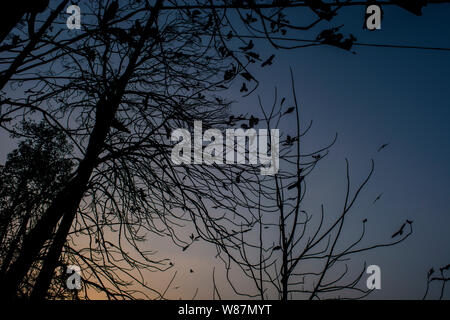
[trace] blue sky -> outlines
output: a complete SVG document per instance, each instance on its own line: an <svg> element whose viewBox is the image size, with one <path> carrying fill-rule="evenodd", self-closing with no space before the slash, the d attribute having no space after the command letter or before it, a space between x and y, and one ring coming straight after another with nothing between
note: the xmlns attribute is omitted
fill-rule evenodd
<svg viewBox="0 0 450 320"><path fill-rule="evenodd" d="M257 93L266 101L272 101L274 87L292 103L289 68L293 69L298 98L301 105L301 122L306 125L312 119L315 125L305 141L305 147L313 150L330 142L337 131L338 140L327 159L323 161L310 180L310 196L304 205L316 211L322 203L331 211L342 205L345 180L345 158L349 158L353 179L360 182L368 171L371 157L375 159L375 174L361 196L346 230L347 235L357 234L362 217L368 217L368 239L377 241L389 240L393 232L407 219L414 220L414 233L409 239L397 246L358 256L355 263L358 267L363 262L380 265L382 273L382 288L371 297L390 299L421 299L425 288L426 272L431 267L439 267L450 263L450 127L450 51L441 51L364 47L355 46L356 55L336 48L322 46L279 52L258 41L257 46L261 55L276 54L273 66L253 72L261 83L255 94L242 99L238 96L229 97L237 101L233 107L236 113L253 113L258 107ZM367 43L415 45L450 48L450 4L430 5L424 9L422 17L417 17L399 8L393 7L385 8L382 30L371 32L362 29L364 12L362 7L345 9L334 24L345 23L344 32L354 33L360 42ZM195 251L179 257L182 264L192 266L197 272L189 278L193 290L199 281L211 283L211 261L207 259L215 253L202 245ZM2 132L0 142L2 163L15 144ZM293 122L282 129L287 133L296 129ZM379 154L377 148L383 143L391 143ZM204 291L199 297L210 297L210 291ZM374 200L381 192L383 197L374 205ZM315 35L306 33L304 39L313 39ZM169 255L173 249L167 247Z"/></svg>
<svg viewBox="0 0 450 320"><path fill-rule="evenodd" d="M289 66L294 70L297 94L301 103L301 116L304 124L314 120L314 127L304 144L313 148L330 142L336 132L340 135L338 141L311 181L311 198L307 205L318 207L322 202L331 209L343 202L342 191L345 181L345 158L349 158L353 177L359 182L368 170L371 157L375 160L375 174L357 205L357 216L369 218L369 233L374 239L385 240L407 219L414 219L414 235L396 247L379 250L361 257L361 261L379 265L382 271L382 289L374 294L373 298L416 299L421 298L425 290L426 273L431 266L439 267L450 263L450 202L450 127L450 51L441 51L364 47L354 47L356 54L330 47L313 47L278 54L272 67L260 71L257 75L262 84L258 91L265 100L271 101L275 85L282 96L290 97ZM429 5L423 12L423 17L417 17L399 8L391 7L385 9L382 30L371 32L362 29L363 7L344 10L335 23L346 23L343 30L355 34L359 42L370 43L411 45L450 48L450 5ZM249 97L235 106L236 110L249 109L257 105L256 97ZM348 227L347 232L358 231L357 218ZM382 152L377 153L378 146L385 143L391 143ZM374 206L373 201L380 192L384 194Z"/></svg>

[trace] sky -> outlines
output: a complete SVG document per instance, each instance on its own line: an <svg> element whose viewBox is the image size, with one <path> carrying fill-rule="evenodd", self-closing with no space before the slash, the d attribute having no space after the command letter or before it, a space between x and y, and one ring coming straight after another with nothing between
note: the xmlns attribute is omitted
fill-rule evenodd
<svg viewBox="0 0 450 320"><path fill-rule="evenodd" d="M414 234L399 246L375 251L360 258L365 262L381 266L383 288L375 292L371 299L420 299L425 291L426 273L430 267L440 267L450 262L450 205L448 199L450 192L450 129L448 123L450 119L450 51L440 51L354 46L356 54L330 47L314 47L283 53L283 58L276 60L272 68L261 71L259 78L263 83L258 92L267 99L272 99L274 85L283 95L290 96L289 67L293 69L297 94L301 107L301 117L304 125L313 119L314 126L304 144L311 144L311 149L318 145L325 145L338 132L338 141L310 183L313 196L308 205L314 206L322 203L331 208L342 203L342 191L345 181L345 158L349 158L352 177L359 181L367 174L371 157L375 160L375 174L361 197L356 211L368 218L368 229L379 239L387 239L407 219L413 220ZM399 8L385 7L381 30L371 32L362 29L363 7L344 10L335 23L345 22L344 30L355 34L359 42L450 48L450 5L427 6L420 18ZM256 99L252 96L241 107L256 105ZM378 153L377 148L386 142L390 145ZM358 229L355 221L354 230L350 224L348 233ZM380 200L372 204L379 193L383 194Z"/></svg>
<svg viewBox="0 0 450 320"><path fill-rule="evenodd" d="M332 141L336 132L339 139L309 181L309 196L304 205L317 213L321 203L332 212L342 207L345 183L345 158L349 160L351 173L354 183L361 182L370 169L370 158L375 160L375 173L360 197L351 215L345 231L349 237L359 235L361 219L368 218L368 242L387 242L406 219L413 220L413 234L405 241L393 247L380 249L357 256L352 265L358 272L364 263L381 266L381 290L375 290L369 299L421 299L425 292L427 271L432 267L436 269L450 263L450 166L450 51L442 51L356 46L352 49L356 54L332 47L321 46L289 51L270 48L264 42L256 42L256 51L267 56L276 54L273 66L253 72L261 84L254 94L243 98L229 97L236 100L233 109L236 113L256 113L258 106L257 94L269 105L273 100L275 86L280 97L286 96L288 103L292 103L289 69L293 70L297 96L301 106L301 121L304 126L313 120L313 127L304 142L304 148L311 151ZM425 7L421 18L395 7L385 8L381 30L371 32L362 28L364 12L362 7L343 10L335 24L345 23L344 31L354 34L360 43L388 44L450 48L450 4ZM214 252L210 247L201 246L179 256L181 275L187 288L181 296L188 298L200 287L197 297L210 298L212 287L202 285L211 282L213 261L206 257ZM282 131L295 133L295 123L293 119ZM232 291L224 286L222 296L234 297ZM197 270L197 274L190 274L185 271L187 267ZM428 297L437 298L436 286ZM380 152L376 151L384 143L390 144ZM374 204L374 200L380 193L382 198ZM304 39L315 39L311 34Z"/></svg>
<svg viewBox="0 0 450 320"><path fill-rule="evenodd" d="M438 268L450 263L450 148L450 51L444 51L354 46L356 54L333 47L320 46L288 51L280 51L256 41L260 54L276 54L273 65L254 72L261 84L253 95L244 98L229 96L236 100L232 109L237 113L257 112L258 104L257 95L261 95L263 101L272 101L275 86L281 96L291 97L291 86L289 68L293 69L297 95L301 108L301 119L303 126L313 120L313 127L305 141L305 148L313 150L330 142L338 132L338 139L329 156L322 162L310 180L310 196L304 205L316 210L323 204L332 211L342 205L345 182L345 159L349 159L352 178L360 182L368 172L371 158L375 159L375 174L362 194L346 229L348 235L357 234L362 217L368 218L368 238L377 241L386 241L406 219L413 220L414 234L400 245L357 256L355 263L359 266L363 262L380 266L382 288L373 292L372 299L421 299L425 291L426 273L430 267ZM362 30L364 7L344 9L335 24L345 23L343 31L355 34L359 42L368 43L406 45L450 48L450 4L430 5L423 10L423 17L417 17L397 7L385 8L381 31ZM184 286L183 293L171 292L170 297L192 298L196 287L203 287L196 297L207 298L211 296L211 287L212 267L219 262L210 260L215 251L206 244L200 244L187 253L178 254L176 265L181 265L174 287L181 278ZM14 144L2 133L0 141L2 163ZM166 254L179 253L179 248L165 245ZM293 120L282 130L295 132ZM223 288L226 297L233 297L230 288ZM163 288L166 282L158 278L155 283ZM377 152L379 145L390 143L383 151ZM373 200L382 192L382 197L374 205ZM304 39L313 39L313 35L306 34ZM187 273L190 268L195 270L194 274Z"/></svg>

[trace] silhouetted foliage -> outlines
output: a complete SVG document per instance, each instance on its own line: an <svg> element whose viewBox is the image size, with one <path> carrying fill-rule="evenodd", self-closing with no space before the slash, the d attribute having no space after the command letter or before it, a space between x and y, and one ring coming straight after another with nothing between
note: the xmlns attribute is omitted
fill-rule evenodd
<svg viewBox="0 0 450 320"><path fill-rule="evenodd" d="M434 268L430 268L428 272L427 273L427 278L425 294L424 295L423 300L429 298L430 291L430 287L433 283L440 287L439 288L439 293L438 298L434 298L435 300L437 299L441 300L444 298L445 292L445 288L448 281L450 281L450 276L449 278L448 272L450 269L450 264L446 264L448 265L443 266L438 269L440 271L436 271Z"/></svg>
<svg viewBox="0 0 450 320"><path fill-rule="evenodd" d="M11 263L21 250L23 240L26 236L28 231L34 227L56 196L61 190L69 179L72 171L73 162L69 157L73 148L67 141L64 133L42 122L38 124L31 122L23 122L20 129L20 133L15 136L21 139L17 148L8 154L6 163L0 168L0 256L1 274L6 274ZM27 280L24 285L33 282ZM26 291L27 287L21 289ZM27 276L32 277L31 273Z"/></svg>

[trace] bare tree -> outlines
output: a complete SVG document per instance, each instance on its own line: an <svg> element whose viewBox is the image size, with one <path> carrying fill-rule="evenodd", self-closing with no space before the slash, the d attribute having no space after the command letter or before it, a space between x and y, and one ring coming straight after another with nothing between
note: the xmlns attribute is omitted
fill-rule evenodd
<svg viewBox="0 0 450 320"><path fill-rule="evenodd" d="M374 169L374 160L370 162L369 172L362 182L353 187L350 175L349 161L346 159L346 186L342 208L337 208L337 214L329 213L324 204L317 204L317 211L313 213L304 204L308 197L308 182L311 174L327 156L337 137L329 145L314 151L305 151L302 146L307 134L311 128L312 122L303 130L300 124L300 108L295 91L293 75L291 71L293 106L286 103L283 97L280 103L275 93L275 100L269 112L261 102L260 107L265 116L263 121L267 127L279 127L288 117L297 119L296 133L284 136L282 144L280 170L276 175L258 183L253 187L259 191L252 196L253 203L247 207L250 216L254 217L252 228L227 239L230 243L224 244L224 254L221 256L227 271L227 278L235 293L247 297L257 297L261 299L280 299L284 300L295 298L321 299L326 298L361 298L372 292L364 285L360 284L362 277L366 272L366 266L355 272L352 268L352 256L379 248L393 246L403 241L412 234L412 221L406 220L401 229L389 239L379 243L364 244L364 237L369 223L367 218L361 219L361 231L354 237L349 237L348 232L344 232L345 222L349 220L358 197L372 176ZM254 287L254 291L240 289L233 279L236 275L236 267L250 280ZM219 290L214 283L214 292Z"/></svg>

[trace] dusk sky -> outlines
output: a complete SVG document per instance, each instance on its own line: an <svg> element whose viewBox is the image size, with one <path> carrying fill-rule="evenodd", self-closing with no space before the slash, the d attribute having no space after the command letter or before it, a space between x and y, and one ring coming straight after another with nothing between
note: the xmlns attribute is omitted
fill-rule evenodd
<svg viewBox="0 0 450 320"><path fill-rule="evenodd" d="M358 202L352 223L345 228L349 235L358 235L361 219L368 217L368 234L370 240L388 241L393 233L407 219L414 220L412 236L399 245L360 255L360 264L355 265L358 271L363 262L380 266L382 275L382 289L374 292L372 299L421 299L425 291L427 270L446 265L450 262L450 132L450 51L442 51L354 46L356 54L330 47L322 46L283 52L274 58L274 65L256 73L261 84L254 95L243 99L234 105L235 112L257 112L258 104L256 93L270 106L273 100L275 86L280 97L292 98L289 68L293 68L297 95L301 106L301 119L305 126L313 119L313 128L304 140L308 151L326 145L338 132L338 140L327 159L321 164L309 181L310 198L306 205L318 211L322 203L333 212L343 204L345 180L345 158L349 158L352 177L358 183L368 172L371 157L375 160L375 173ZM421 18L394 7L385 8L381 31L362 30L363 8L343 10L336 23L345 22L345 30L354 33L360 43L388 44L450 48L450 4L425 7ZM192 260L192 265L200 267L205 276L196 275L192 281L192 291L198 281L211 281L211 268ZM267 54L278 51L261 44L260 51ZM296 130L292 119L292 127L282 127L282 131ZM390 145L378 153L377 149L386 142ZM372 203L380 193L384 194L378 202Z"/></svg>
<svg viewBox="0 0 450 320"><path fill-rule="evenodd" d="M289 67L293 69L297 96L301 106L301 117L304 127L313 119L313 127L304 141L304 150L310 151L328 144L338 132L338 140L330 153L308 181L310 198L305 202L305 206L317 212L322 204L332 212L337 212L344 200L345 174L345 158L349 159L352 178L355 184L361 181L369 171L370 159L375 159L375 174L362 194L346 228L347 235L356 237L359 233L362 218L368 218L368 240L388 242L391 236L406 219L413 220L413 235L401 244L359 255L353 265L358 273L364 262L381 266L381 289L371 294L370 299L421 299L425 292L426 274L431 267L438 268L450 263L450 127L450 51L443 51L355 46L356 55L333 47L318 46L279 53L262 41L256 47L260 52L277 54L271 67L254 73L262 83L254 94L241 100L238 95L229 97L237 101L233 110L237 113L258 113L257 94L270 108L276 86L280 97L286 97L292 103ZM362 30L363 8L354 8L342 11L336 24L345 23L345 31L355 34L360 43L387 44L450 48L450 4L425 7L421 18L394 7L385 8L382 29L374 32ZM174 297L190 298L197 287L204 288L202 284L211 282L212 272L211 260L214 250L207 254L207 245L181 255L181 277L186 276L188 287L182 294L173 291ZM207 284L206 289L200 289L197 297L209 298L212 290ZM291 125L280 129L288 134L295 131L295 122L293 118ZM200 271L193 275L185 271L185 265ZM389 146L377 153L378 147L388 142ZM223 291L233 297L232 291L224 285ZM436 297L438 287L432 287L432 297ZM381 199L374 204L375 198L382 193Z"/></svg>
<svg viewBox="0 0 450 320"><path fill-rule="evenodd" d="M360 258L370 264L380 265L382 273L382 290L376 291L372 298L401 299L422 299L426 282L426 273L432 266L437 267L448 264L450 257L450 165L450 51L385 48L354 46L356 54L330 47L311 47L292 52L283 52L283 58L275 61L274 65L260 74L264 83L258 91L268 101L272 101L273 87L277 86L281 96L290 97L289 66L294 70L297 95L301 105L301 117L304 125L313 120L313 127L305 141L312 148L324 145L338 133L338 139L329 156L316 172L310 190L314 199L307 204L318 207L321 202L332 209L342 204L345 181L345 158L349 159L353 178L361 180L368 171L370 158L375 159L375 174L361 197L357 211L357 217L368 217L368 231L378 239L387 239L405 219L413 220L414 233L409 239L397 246L372 252ZM384 17L381 30L370 32L361 28L363 8L353 8L342 12L335 24L345 23L345 30L354 33L360 43L389 44L450 48L450 4L425 7L421 18L395 7L384 8ZM249 98L235 108L241 110L257 104L256 98ZM390 144L378 154L377 148L386 142ZM356 218L354 228L356 234L361 218ZM384 193L379 201L372 203L380 193ZM351 225L346 231L352 233Z"/></svg>
<svg viewBox="0 0 450 320"><path fill-rule="evenodd" d="M436 269L450 263L450 8L450 4L427 5L421 18L394 6L385 6L381 30L371 31L363 30L364 7L347 8L341 11L333 25L345 24L341 32L355 34L358 43L448 48L448 50L429 50L364 46L355 45L352 49L355 53L328 46L320 46L289 50L277 50L267 44L266 40L255 41L255 47L262 56L276 55L270 67L253 69L253 74L261 83L249 97L242 97L237 87L224 97L234 101L233 108L234 113L258 114L258 96L270 107L277 87L279 99L286 96L287 104L293 104L290 71L292 67L300 113L301 124L305 126L312 120L314 125L303 141L303 151L311 151L329 144L337 133L339 137L327 156L308 179L308 196L303 205L308 210L319 213L322 203L329 212L338 214L345 198L345 158L349 160L353 187L363 180L369 171L371 158L375 160L375 172L356 204L345 227L345 239L359 236L362 219L367 218L367 242L389 242L393 233L408 219L413 221L413 234L401 244L357 255L351 264L358 273L363 264L381 266L381 290L375 290L370 299L421 299L425 291L427 271L432 267ZM167 296L171 298L192 298L196 288L200 288L196 298L211 299L213 267L221 268L213 247L201 242L185 252L161 239L151 239L148 246L167 256L174 255L175 269L178 273ZM3 130L0 134L0 160L3 164L7 154L17 145ZM149 274L148 281L163 290L173 272L154 278ZM224 298L235 298L222 273L217 275ZM286 134L295 134L295 120L293 116L279 129ZM298 37L313 41L316 34L307 32ZM436 297L438 287L432 287L431 297ZM389 144L382 151L376 152L382 144ZM380 200L373 202L381 194ZM187 272L192 268L194 273Z"/></svg>

